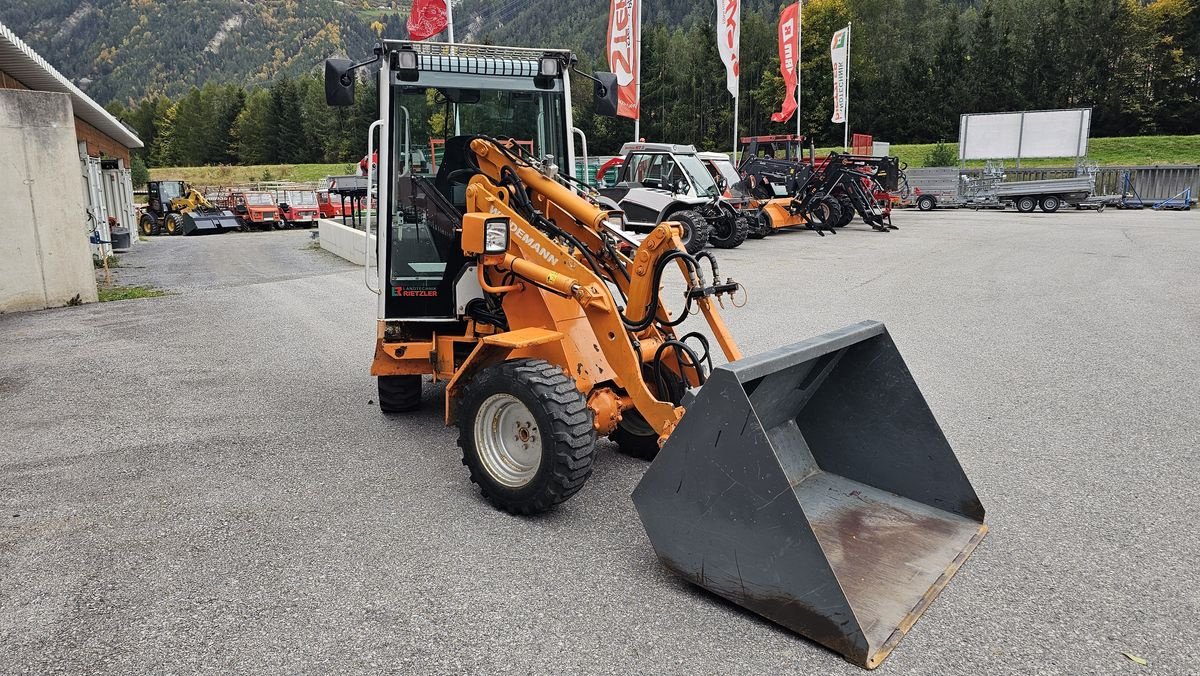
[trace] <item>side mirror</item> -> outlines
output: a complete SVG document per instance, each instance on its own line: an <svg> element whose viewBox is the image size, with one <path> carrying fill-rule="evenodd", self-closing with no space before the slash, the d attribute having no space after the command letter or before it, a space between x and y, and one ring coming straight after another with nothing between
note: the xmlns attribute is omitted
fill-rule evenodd
<svg viewBox="0 0 1200 676"><path fill-rule="evenodd" d="M593 73L594 80L595 110L597 114L608 117L616 117L618 108L618 87L616 74L609 72L598 71Z"/></svg>
<svg viewBox="0 0 1200 676"><path fill-rule="evenodd" d="M671 186L672 191L676 194L688 194L690 187L688 180L681 176L674 179Z"/></svg>
<svg viewBox="0 0 1200 676"><path fill-rule="evenodd" d="M353 61L348 59L330 58L325 61L324 87L327 105L341 107L353 105L355 100L354 88L355 84L355 79L352 73Z"/></svg>
<svg viewBox="0 0 1200 676"><path fill-rule="evenodd" d="M723 194L725 193L728 187L728 183L724 177L717 177L716 183L719 192Z"/></svg>

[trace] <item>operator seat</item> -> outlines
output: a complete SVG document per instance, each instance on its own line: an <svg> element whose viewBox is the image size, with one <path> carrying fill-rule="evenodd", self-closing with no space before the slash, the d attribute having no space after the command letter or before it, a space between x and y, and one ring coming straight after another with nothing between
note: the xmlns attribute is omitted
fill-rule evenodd
<svg viewBox="0 0 1200 676"><path fill-rule="evenodd" d="M442 161L439 163L434 182L435 188L462 213L466 212L465 195L465 187L469 180L470 174L475 168L469 145L471 141L478 137L474 135L463 135L446 139ZM456 186L462 185L463 189L455 190Z"/></svg>

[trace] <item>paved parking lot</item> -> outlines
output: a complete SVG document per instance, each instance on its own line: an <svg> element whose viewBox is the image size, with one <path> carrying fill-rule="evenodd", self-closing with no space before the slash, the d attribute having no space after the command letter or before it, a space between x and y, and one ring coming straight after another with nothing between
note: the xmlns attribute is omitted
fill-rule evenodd
<svg viewBox="0 0 1200 676"><path fill-rule="evenodd" d="M360 270L307 246L306 233L284 232L185 239L158 238L126 256L123 282L152 284L177 292L170 296L0 317L0 672L9 673L698 673L859 674L839 657L674 578L657 564L628 496L646 466L602 446L595 475L579 495L546 517L519 520L489 509L467 481L451 430L441 425L438 388L427 387L425 410L409 417L382 417L369 373L375 309ZM882 235L857 224L833 237L788 232L720 254L722 270L750 287L749 305L725 314L748 355L866 318L885 320L987 509L992 532L882 668L886 674L1194 674L1198 664L1200 415L1200 216L1111 211L1044 215L956 212L898 214L899 231ZM1125 658L1123 650L1150 660L1148 670Z"/></svg>

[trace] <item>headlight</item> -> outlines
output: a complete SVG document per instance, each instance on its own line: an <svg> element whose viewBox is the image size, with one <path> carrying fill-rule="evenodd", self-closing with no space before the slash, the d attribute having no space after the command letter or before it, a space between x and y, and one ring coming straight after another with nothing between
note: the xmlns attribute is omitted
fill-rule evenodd
<svg viewBox="0 0 1200 676"><path fill-rule="evenodd" d="M496 254L501 254L507 251L509 242L509 223L508 219L494 219L485 222L484 253L489 255Z"/></svg>

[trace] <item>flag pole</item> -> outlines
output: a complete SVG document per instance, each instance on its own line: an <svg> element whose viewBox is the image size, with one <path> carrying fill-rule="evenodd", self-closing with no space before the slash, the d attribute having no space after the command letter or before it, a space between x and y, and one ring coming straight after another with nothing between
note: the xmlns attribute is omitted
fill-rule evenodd
<svg viewBox="0 0 1200 676"><path fill-rule="evenodd" d="M802 89L802 42L803 20L803 0L798 0L797 5L798 22L797 39L796 73L797 77L796 94L797 101L796 120L796 135L801 137Z"/></svg>
<svg viewBox="0 0 1200 676"><path fill-rule="evenodd" d="M455 42L455 38L453 16L453 0L447 0L446 4L447 12L447 22L448 40L452 46ZM455 136L461 136L461 121L458 106L459 105L455 104L454 124L455 128ZM453 54L453 47L451 51Z"/></svg>
<svg viewBox="0 0 1200 676"><path fill-rule="evenodd" d="M844 93L845 116L844 117L844 151L849 152L849 100L850 82L849 73L851 58L851 48L852 22L848 22L846 38L846 59L845 63L846 83L846 89Z"/></svg>
<svg viewBox="0 0 1200 676"><path fill-rule="evenodd" d="M733 146L732 157L737 159L738 143L739 102L739 97L735 95L734 100L733 133ZM740 91L740 76L738 79L738 87Z"/></svg>
<svg viewBox="0 0 1200 676"><path fill-rule="evenodd" d="M634 32L634 50L636 66L635 69L635 99L637 102L637 117L635 117L634 142L640 142L640 112L642 103L640 98L641 80L641 54L642 42L641 37L642 25L642 0L634 0L637 4L636 22Z"/></svg>

